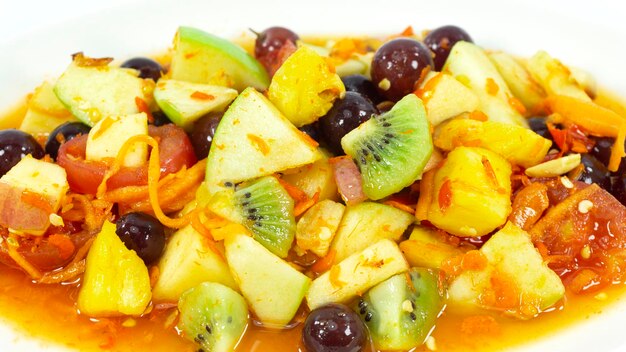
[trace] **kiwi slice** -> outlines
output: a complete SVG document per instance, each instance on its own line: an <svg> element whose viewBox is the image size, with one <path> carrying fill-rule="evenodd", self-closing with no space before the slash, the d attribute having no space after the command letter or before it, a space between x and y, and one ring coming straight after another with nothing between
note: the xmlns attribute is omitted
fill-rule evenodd
<svg viewBox="0 0 626 352"><path fill-rule="evenodd" d="M233 290L221 284L209 282L205 282L184 292L179 299L178 306L180 317L178 328L183 331L184 336L200 345L202 350L213 352L220 352L233 351L241 336L244 332L248 321L248 310L247 305L243 297Z"/></svg>
<svg viewBox="0 0 626 352"><path fill-rule="evenodd" d="M266 176L257 179L239 184L230 189L219 192L212 198L208 205L209 209L221 216L231 221L240 223L253 233L255 239L273 253L282 258L286 257L295 237L296 226L294 212L294 201L274 176Z"/></svg>
<svg viewBox="0 0 626 352"><path fill-rule="evenodd" d="M375 347L379 350L409 350L424 343L443 307L443 299L438 283L438 274L433 270L421 268L412 268L409 272L393 276L369 290L367 294L357 301L354 308L368 327Z"/></svg>
<svg viewBox="0 0 626 352"><path fill-rule="evenodd" d="M378 200L397 192L408 186L421 177L423 170L433 151L433 145L429 125L424 106L421 100L413 94L409 94L396 103L392 109L386 113L376 116L365 122L342 138L341 144L345 152L355 160L361 172L363 180L363 191L370 199Z"/></svg>

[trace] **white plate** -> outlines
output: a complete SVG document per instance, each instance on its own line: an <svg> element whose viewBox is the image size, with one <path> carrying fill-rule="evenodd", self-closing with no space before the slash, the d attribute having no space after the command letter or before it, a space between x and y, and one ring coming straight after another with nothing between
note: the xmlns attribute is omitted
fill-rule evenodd
<svg viewBox="0 0 626 352"><path fill-rule="evenodd" d="M46 78L52 78L60 74L70 62L70 54L81 50L90 56L112 56L121 60L137 54L158 53L168 46L178 25L192 25L226 37L238 36L247 28L261 29L273 25L284 25L301 34L397 33L410 24L416 30L447 24L456 24L466 29L478 44L490 49L503 49L518 55L529 56L539 49L545 49L568 64L586 69L594 75L602 85L626 98L626 70L624 66L626 27L624 6L617 2L603 1L562 1L552 2L537 0L521 2L487 1L408 1L341 1L320 0L303 2L270 0L258 1L169 1L133 2L111 8L102 4L88 6L76 0L60 0L39 8L36 2L20 3L23 10L33 5L34 19L21 21L28 13L0 12L0 97L0 112L9 108ZM626 350L626 334L622 331L626 323L626 304L620 304L607 312L549 338L518 348L524 351ZM24 336L0 324L0 350L21 351L46 350L63 350ZM98 11L88 14L87 7ZM43 29L38 21L45 23Z"/></svg>

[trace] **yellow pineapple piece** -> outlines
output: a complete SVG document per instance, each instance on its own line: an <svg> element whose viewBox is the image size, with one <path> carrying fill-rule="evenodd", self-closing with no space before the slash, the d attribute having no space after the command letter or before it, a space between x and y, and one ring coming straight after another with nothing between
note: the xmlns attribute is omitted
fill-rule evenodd
<svg viewBox="0 0 626 352"><path fill-rule="evenodd" d="M449 122L442 127L434 142L436 146L448 152L458 146L471 146L484 148L497 153L512 163L520 165L526 168L539 164L545 157L552 143L529 129L515 125L492 121L483 122L469 119L458 119Z"/></svg>
<svg viewBox="0 0 626 352"><path fill-rule="evenodd" d="M127 249L124 244L115 233L116 226L106 220L101 231L94 240L86 260L86 269L78 297L77 304L79 309L83 314L96 317L128 315L141 315L145 310L151 298L150 280L147 268L141 258L132 250Z"/></svg>
<svg viewBox="0 0 626 352"><path fill-rule="evenodd" d="M435 230L419 226L415 226L408 240L401 242L399 246L409 264L413 267L441 268L443 262L448 259L463 253L462 249L442 241Z"/></svg>
<svg viewBox="0 0 626 352"><path fill-rule="evenodd" d="M287 182L297 187L306 193L309 198L314 198L317 193L318 200L323 200L327 199L334 200L338 200L338 195L337 186L334 177L333 169L329 162L329 153L320 148L320 153L322 156L319 160L311 164L303 166L298 168L285 171L282 178Z"/></svg>
<svg viewBox="0 0 626 352"><path fill-rule="evenodd" d="M335 99L343 97L345 93L345 88L340 78L326 60L312 49L306 46L301 46L283 63L272 79L268 91L268 98L292 123L298 127L311 123L327 113L332 106Z"/></svg>
<svg viewBox="0 0 626 352"><path fill-rule="evenodd" d="M342 204L329 200L323 200L310 208L300 219L297 224L296 233L296 239L298 247L303 250L309 250L318 256L323 257L327 255L332 241L338 228L346 207Z"/></svg>
<svg viewBox="0 0 626 352"><path fill-rule="evenodd" d="M511 165L503 158L497 154L486 149L473 147L458 147L449 153L443 165L434 174L431 200L427 210L427 219L437 227L457 236L473 237L485 235L499 226L504 224L511 209Z"/></svg>

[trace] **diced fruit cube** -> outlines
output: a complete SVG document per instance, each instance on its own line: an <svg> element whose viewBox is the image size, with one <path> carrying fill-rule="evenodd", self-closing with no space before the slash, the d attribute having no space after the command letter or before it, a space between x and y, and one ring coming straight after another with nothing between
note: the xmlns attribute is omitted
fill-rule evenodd
<svg viewBox="0 0 626 352"><path fill-rule="evenodd" d="M542 87L534 80L524 66L517 61L513 56L503 52L490 52L489 57L501 75L516 98L522 102L527 110L537 108L542 102L546 94Z"/></svg>
<svg viewBox="0 0 626 352"><path fill-rule="evenodd" d="M162 79L157 84L154 91L154 99L161 109L168 117L173 122L186 130L190 129L195 121L206 114L213 111L223 111L238 95L237 91L227 87Z"/></svg>
<svg viewBox="0 0 626 352"><path fill-rule="evenodd" d="M116 158L122 147L129 139L135 136L148 134L148 127L147 116L144 112L136 114L123 116L109 116L99 121L91 130L88 135L86 150L86 160L112 160ZM142 142L132 144L124 158L123 166L132 167L142 166L147 160L148 149L146 144Z"/></svg>
<svg viewBox="0 0 626 352"><path fill-rule="evenodd" d="M298 247L303 250L309 250L318 256L323 257L327 255L332 241L338 228L346 207L342 204L329 200L323 200L310 208L298 221L296 231L296 239Z"/></svg>
<svg viewBox="0 0 626 352"><path fill-rule="evenodd" d="M475 110L479 107L479 100L474 92L455 79L451 75L443 73L430 72L426 77L416 93L422 100L426 109L428 120L432 126L436 126L447 119L452 118L466 112L471 112Z"/></svg>
<svg viewBox="0 0 626 352"><path fill-rule="evenodd" d="M470 147L458 147L449 153L443 164L434 174L431 202L428 207L427 219L437 227L457 236L467 236L471 237L485 235L506 222L507 217L511 210L511 165L499 155L486 149Z"/></svg>
<svg viewBox="0 0 626 352"><path fill-rule="evenodd" d="M172 235L158 264L159 272L159 277L153 289L153 301L176 302L185 291L203 282L209 281L225 285L233 289L238 289L222 254L214 252L207 238L195 230L192 226L188 225Z"/></svg>
<svg viewBox="0 0 626 352"><path fill-rule="evenodd" d="M336 251L335 258L335 263L339 262L352 254L362 250L381 239L389 239L394 241L398 241L408 226L415 220L411 214L388 205L371 202L364 202L356 205L347 207L331 248Z"/></svg>
<svg viewBox="0 0 626 352"><path fill-rule="evenodd" d="M82 313L89 316L98 317L129 315L142 315L151 299L151 291L149 273L143 261L134 251L127 249L115 232L117 227L106 220L100 232L96 237L89 251L86 261L86 267L77 301L78 307Z"/></svg>
<svg viewBox="0 0 626 352"><path fill-rule="evenodd" d="M270 100L292 123L298 127L312 123L329 111L335 99L342 97L345 92L345 88L340 78L329 65L327 61L312 49L306 46L301 46L285 61L274 75L268 90L268 96Z"/></svg>
<svg viewBox="0 0 626 352"><path fill-rule="evenodd" d="M346 303L379 283L396 274L407 271L409 267L397 245L391 240L383 239L358 252L354 253L337 264L333 265L330 270L323 274L313 281L306 295L308 306L312 310L328 303Z"/></svg>
<svg viewBox="0 0 626 352"><path fill-rule="evenodd" d="M321 155L317 148L317 143L293 126L264 96L253 88L248 88L237 97L226 112L216 130L207 161L207 170L206 181L208 189L213 189L217 186L223 186L225 182L235 183L312 163L319 159Z"/></svg>
<svg viewBox="0 0 626 352"><path fill-rule="evenodd" d="M49 133L58 126L66 122L76 121L76 119L57 98L53 90L54 84L46 81L41 86L37 87L28 102L28 109L22 121L19 129L30 134L36 134Z"/></svg>
<svg viewBox="0 0 626 352"><path fill-rule="evenodd" d="M471 146L484 148L495 152L514 164L520 165L526 168L533 166L543 161L552 143L529 129L519 126L492 121L483 122L469 119L459 119L448 122L441 128L434 142L436 146L448 152L458 146Z"/></svg>
<svg viewBox="0 0 626 352"><path fill-rule="evenodd" d="M0 179L0 225L15 231L27 233L33 235L40 235L44 233L50 224L50 215L56 213L69 188L65 169L55 164L36 159L28 155L23 158L4 175Z"/></svg>
<svg viewBox="0 0 626 352"><path fill-rule="evenodd" d="M319 200L323 200L327 199L334 200L338 200L337 185L335 182L332 165L330 164L328 154L322 149L320 149L322 157L314 163L290 170L284 171L282 178L287 182L297 187L306 193L308 197L313 198L317 195Z"/></svg>
<svg viewBox="0 0 626 352"><path fill-rule="evenodd" d="M170 75L172 79L198 83L226 86L241 91L248 87L254 87L260 90L266 90L269 83L269 78L265 69L260 63L240 47L230 41L191 27L179 27L178 31L174 40L174 51L171 62Z"/></svg>
<svg viewBox="0 0 626 352"><path fill-rule="evenodd" d="M226 258L232 273L251 309L256 314L266 327L281 328L290 322L296 313L311 282L309 278L272 253L245 233L230 233L225 240Z"/></svg>
<svg viewBox="0 0 626 352"><path fill-rule="evenodd" d="M522 318L532 318L542 311L550 307L563 297L565 289L558 275L548 267L539 253L534 247L528 234L511 223L508 224L487 241L480 250L481 255L486 259L486 266L465 270L451 282L448 292L450 300L453 305L466 306L477 306L504 311Z"/></svg>
<svg viewBox="0 0 626 352"><path fill-rule="evenodd" d="M511 100L513 96L504 80L489 58L481 48L469 42L459 41L453 47L442 71L450 74L473 91L478 97L480 101L480 110L488 116L490 121L496 121L523 126L527 126L527 122L521 114L515 107Z"/></svg>
<svg viewBox="0 0 626 352"><path fill-rule="evenodd" d="M439 269L446 260L463 253L461 249L442 240L435 230L430 229L420 226L416 226L413 230L409 239L400 243L399 246L405 257L411 266L416 267L422 267Z"/></svg>
<svg viewBox="0 0 626 352"><path fill-rule="evenodd" d="M546 91L548 95L562 95L571 97L590 102L591 100L584 90L573 77L570 70L558 60L552 57L546 51L539 51L527 61L527 68L532 76L542 87Z"/></svg>
<svg viewBox="0 0 626 352"><path fill-rule="evenodd" d="M54 87L54 91L59 100L69 109L76 118L88 125L92 126L105 117L135 114L139 112L135 98L143 99L147 103L151 102L153 82L139 78L135 70L108 66L109 59L91 59L79 54L74 56L74 61L61 76Z"/></svg>

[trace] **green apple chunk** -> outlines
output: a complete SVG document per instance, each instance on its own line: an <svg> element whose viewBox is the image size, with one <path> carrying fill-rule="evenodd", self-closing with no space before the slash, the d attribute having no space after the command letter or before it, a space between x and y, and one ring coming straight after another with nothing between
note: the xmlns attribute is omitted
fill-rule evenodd
<svg viewBox="0 0 626 352"><path fill-rule="evenodd" d="M34 135L36 134L49 133L58 126L66 122L76 121L76 119L57 98L53 90L54 84L46 81L34 91L28 102L28 108L19 129L23 131Z"/></svg>
<svg viewBox="0 0 626 352"><path fill-rule="evenodd" d="M227 110L216 130L208 157L206 179L207 186L210 190L227 182L235 183L272 174L278 172L312 163L321 158L322 154L318 151L317 144L305 134L301 132L278 111L267 98L253 88L248 88L239 95Z"/></svg>
<svg viewBox="0 0 626 352"><path fill-rule="evenodd" d="M226 87L187 82L174 80L160 80L156 86L154 93L155 101L172 122L186 130L190 129L195 121L207 113L215 111L222 111L235 99L238 94L236 90Z"/></svg>
<svg viewBox="0 0 626 352"><path fill-rule="evenodd" d="M222 284L237 290L237 286L224 259L212 250L209 240L189 225L177 231L169 240L158 265L160 275L153 289L153 301L176 302L185 291L203 282L209 281Z"/></svg>
<svg viewBox="0 0 626 352"><path fill-rule="evenodd" d="M99 121L91 130L88 135L86 150L86 160L110 160L116 158L124 145L128 140L136 136L144 135L148 135L148 125L147 116L144 112L125 116L113 116L107 117ZM137 167L145 164L148 154L148 146L144 143L134 143L129 149L124 157L123 166L132 167Z"/></svg>
<svg viewBox="0 0 626 352"><path fill-rule="evenodd" d="M282 328L289 323L296 313L311 282L309 278L272 253L251 237L244 233L231 233L225 239L225 252L228 264L240 288L241 292L248 302L251 308L266 327Z"/></svg>
<svg viewBox="0 0 626 352"><path fill-rule="evenodd" d="M105 117L125 115L139 113L135 98L139 98L147 102L151 101L153 81L140 79L135 70L109 66L107 59L89 59L81 55L74 56L74 61L59 78L54 88L54 92L58 98L71 112L78 119L91 127Z"/></svg>
<svg viewBox="0 0 626 352"><path fill-rule="evenodd" d="M172 79L192 82L226 86L241 91L248 87L254 87L260 90L266 90L269 84L269 78L265 69L259 62L240 47L230 41L191 27L179 27L174 42L174 51L171 63L170 74Z"/></svg>

